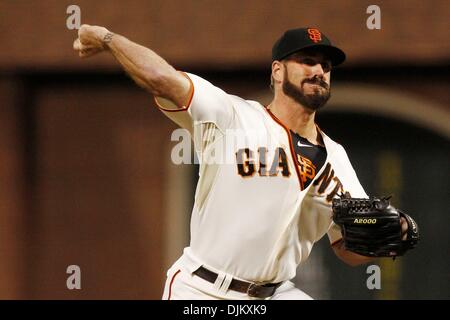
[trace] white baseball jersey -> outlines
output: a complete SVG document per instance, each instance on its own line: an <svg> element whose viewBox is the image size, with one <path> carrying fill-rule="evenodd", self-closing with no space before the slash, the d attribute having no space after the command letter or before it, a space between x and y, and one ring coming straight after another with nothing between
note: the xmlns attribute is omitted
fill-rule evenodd
<svg viewBox="0 0 450 320"><path fill-rule="evenodd" d="M307 259L315 242L327 233L331 243L341 239L340 228L332 222L331 200L339 193L347 191L354 197L366 197L343 147L332 140L320 130L327 152L327 159L311 183L305 189L302 182L305 174L310 174L313 169L304 163L300 163L293 149L290 132L269 110L259 103L228 94L196 75L188 74L193 86L192 96L187 106L174 110L169 101L160 98L156 99L159 106L167 116L194 134L194 144L200 163L200 178L197 186L191 221L191 242L187 252L205 266L248 281L279 282L294 278L299 263Z"/></svg>

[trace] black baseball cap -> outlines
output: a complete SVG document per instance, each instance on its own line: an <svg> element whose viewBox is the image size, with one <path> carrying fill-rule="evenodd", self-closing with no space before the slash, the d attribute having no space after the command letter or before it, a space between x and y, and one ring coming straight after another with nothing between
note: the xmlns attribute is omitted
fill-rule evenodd
<svg viewBox="0 0 450 320"><path fill-rule="evenodd" d="M344 52L340 49L332 45L329 39L320 31L316 28L298 28L288 30L277 40L272 49L272 61L278 60L279 61L294 53L307 48L314 48L325 54L330 60L333 66L336 66L344 62L346 57Z"/></svg>

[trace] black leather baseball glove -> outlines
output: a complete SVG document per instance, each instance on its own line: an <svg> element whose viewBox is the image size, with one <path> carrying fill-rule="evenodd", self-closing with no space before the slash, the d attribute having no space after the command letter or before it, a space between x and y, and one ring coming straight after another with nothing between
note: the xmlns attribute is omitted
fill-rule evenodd
<svg viewBox="0 0 450 320"><path fill-rule="evenodd" d="M366 256L373 257L394 257L403 255L409 250L415 247L419 239L419 232L417 224L410 216L390 205L389 198L380 198L372 197L367 199L361 198L351 198L348 193L337 198L334 198L332 203L333 215L333 221L341 227L344 245L347 250ZM408 225L408 229L406 233L406 239L402 241L401 217L404 217Z"/></svg>

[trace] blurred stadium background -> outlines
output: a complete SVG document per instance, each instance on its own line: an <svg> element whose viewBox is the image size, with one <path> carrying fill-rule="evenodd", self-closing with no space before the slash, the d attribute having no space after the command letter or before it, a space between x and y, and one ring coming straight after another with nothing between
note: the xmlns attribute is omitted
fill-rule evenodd
<svg viewBox="0 0 450 320"><path fill-rule="evenodd" d="M327 108L318 115L318 124L330 135L346 147L359 177L369 194L393 194L395 204L414 216L421 227L422 241L417 249L400 259L378 261L382 274L381 290L368 290L366 286L366 267L348 268L334 256L326 238L319 242L307 263L300 266L296 281L299 287L317 299L450 299L449 172L450 139L449 74L450 50L448 1L306 1L129 0L121 3L103 0L89 1L13 1L1 0L0 5L0 106L0 299L157 299L161 297L166 269L181 253L189 238L189 218L197 175L195 166L170 164L171 132L176 127L155 108L151 96L134 85L107 53L82 62L71 48L77 32L66 28L67 7L73 3L81 7L81 23L102 25L158 52L177 68L199 74L230 93L265 102L269 102L270 52L272 44L285 29L302 26L317 26L348 53L347 63L332 72L332 98ZM368 30L366 7L375 3L381 7L381 30ZM82 290L67 290L68 265L80 265Z"/></svg>

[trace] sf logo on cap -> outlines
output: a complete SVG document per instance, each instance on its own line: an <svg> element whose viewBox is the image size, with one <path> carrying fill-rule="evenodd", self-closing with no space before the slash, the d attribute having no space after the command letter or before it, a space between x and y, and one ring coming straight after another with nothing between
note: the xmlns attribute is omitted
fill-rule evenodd
<svg viewBox="0 0 450 320"><path fill-rule="evenodd" d="M321 38L321 33L318 29L312 28L310 28L306 31L308 31L309 37L312 41L316 43L323 40Z"/></svg>

